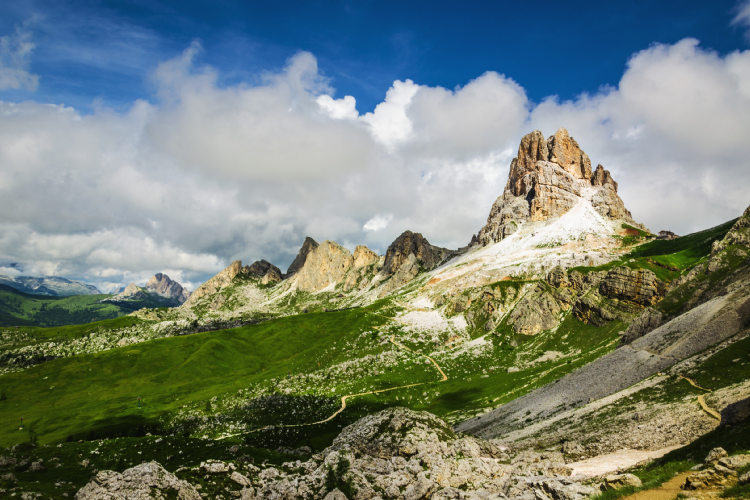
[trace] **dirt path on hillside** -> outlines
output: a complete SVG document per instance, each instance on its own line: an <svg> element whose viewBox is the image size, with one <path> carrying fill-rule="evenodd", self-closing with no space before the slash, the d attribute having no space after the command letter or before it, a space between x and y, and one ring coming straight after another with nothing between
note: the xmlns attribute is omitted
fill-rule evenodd
<svg viewBox="0 0 750 500"><path fill-rule="evenodd" d="M721 420L721 416L718 412L707 405L704 395L698 395L697 400L704 412L705 412L712 417L720 421ZM693 380L685 376L678 374L678 377L685 380L693 386L699 389L708 392L712 391L699 385Z"/></svg>
<svg viewBox="0 0 750 500"><path fill-rule="evenodd" d="M684 484L686 478L692 471L687 471L676 475L676 476L657 487L652 489L640 491L626 497L622 500L674 500L681 493L685 493L685 491L680 489L680 485Z"/></svg>
<svg viewBox="0 0 750 500"><path fill-rule="evenodd" d="M328 417L318 421L295 424L275 424L244 432L223 436L217 439L225 439L245 434L257 432L274 428L293 428L317 425L329 422L345 410L348 399L368 395L379 394L396 390L403 389L434 383L435 382L419 382L417 383L395 386L383 389L379 389L365 392L348 394L341 397L341 407ZM430 361L440 374L442 378L437 382L443 382L449 380L447 375L433 358L427 355L418 352L395 340L395 335L391 335L388 341L399 348L425 358Z"/></svg>

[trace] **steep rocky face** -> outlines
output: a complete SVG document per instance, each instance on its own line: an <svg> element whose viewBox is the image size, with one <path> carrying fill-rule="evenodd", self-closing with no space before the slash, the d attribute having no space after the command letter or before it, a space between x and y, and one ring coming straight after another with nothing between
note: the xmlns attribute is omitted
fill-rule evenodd
<svg viewBox="0 0 750 500"><path fill-rule="evenodd" d="M380 257L373 251L365 246L359 245L354 249L352 267L345 277L343 284L343 291L350 291L356 288L361 289L367 287L370 283L370 278L372 278L376 271L380 262Z"/></svg>
<svg viewBox="0 0 750 500"><path fill-rule="evenodd" d="M600 284L599 289L600 295L610 298L627 301L644 306L652 305L663 297L665 289L664 285L656 276L652 271L645 269L638 269L634 270L623 266L610 270Z"/></svg>
<svg viewBox="0 0 750 500"><path fill-rule="evenodd" d="M611 174L600 165L592 172L590 159L565 129L560 129L546 141L540 131L531 132L522 138L517 155L511 162L509 176L504 192L493 204L486 224L472 240L472 244L485 245L499 241L513 233L519 225L527 221L541 221L564 214L582 200L586 200L602 215L611 219L621 220L634 224L631 215L617 193L617 184L612 178Z"/></svg>
<svg viewBox="0 0 750 500"><path fill-rule="evenodd" d="M422 270L432 270L458 252L432 245L419 233L414 233L410 231L405 231L388 247L380 274L383 278L390 278L381 291L381 296L410 281Z"/></svg>
<svg viewBox="0 0 750 500"><path fill-rule="evenodd" d="M332 241L326 241L316 246L306 254L303 266L296 271L296 285L299 290L311 292L315 292L340 283L353 264L354 259L351 253L345 248Z"/></svg>
<svg viewBox="0 0 750 500"><path fill-rule="evenodd" d="M282 280L282 274L279 268L264 259L256 261L249 266L243 267L243 272L255 277L260 278L262 284L276 283Z"/></svg>
<svg viewBox="0 0 750 500"><path fill-rule="evenodd" d="M305 239L297 255L289 267L286 274L287 278L301 269L305 263L309 253L319 246L315 240L308 236Z"/></svg>
<svg viewBox="0 0 750 500"><path fill-rule="evenodd" d="M216 293L219 290L231 284L233 279L242 271L242 262L238 260L233 262L223 270L196 289L184 303L184 306L189 307L197 303L204 296Z"/></svg>
<svg viewBox="0 0 750 500"><path fill-rule="evenodd" d="M414 233L410 231L405 231L389 246L386 252L383 268L381 272L385 275L391 275L397 272L405 263L409 261L409 256L413 255L419 265L425 270L432 270L456 252L443 248L432 245L419 233Z"/></svg>
<svg viewBox="0 0 750 500"><path fill-rule="evenodd" d="M182 303L188 298L189 294L178 282L171 280L168 275L161 273L157 273L146 283L145 288L150 292L175 301Z"/></svg>

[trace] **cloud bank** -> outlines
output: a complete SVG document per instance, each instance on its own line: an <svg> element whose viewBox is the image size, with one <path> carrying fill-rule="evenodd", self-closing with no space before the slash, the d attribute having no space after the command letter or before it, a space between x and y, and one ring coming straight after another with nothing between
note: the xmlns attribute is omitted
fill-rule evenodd
<svg viewBox="0 0 750 500"><path fill-rule="evenodd" d="M490 71L454 89L426 86L410 80L395 81L373 112L359 113L354 96L338 96L312 54L300 51L280 72L263 74L255 84L220 85L216 69L194 65L199 43L158 66L151 76L155 91L153 99L135 101L125 113L103 108L87 115L67 106L32 102L0 102L0 266L18 262L27 274L56 274L86 279L104 288L131 281L142 281L159 270L193 287L231 261L265 258L284 268L290 262L306 234L350 246L364 243L381 252L406 228L423 233L432 243L452 247L464 246L484 222L492 202L502 191L521 135L538 127L546 136L565 126L592 158L611 170L634 217L654 230L670 229L683 234L736 217L749 202L750 182L746 146L750 131L750 50L721 55L702 48L696 40L686 39L672 45L655 45L632 56L617 87L562 102L552 96L539 103L530 102L523 88L507 76ZM2 53L27 54L12 61L18 71L26 71L29 52L16 33L16 41L2 42ZM2 59L0 82L8 75L6 59Z"/></svg>

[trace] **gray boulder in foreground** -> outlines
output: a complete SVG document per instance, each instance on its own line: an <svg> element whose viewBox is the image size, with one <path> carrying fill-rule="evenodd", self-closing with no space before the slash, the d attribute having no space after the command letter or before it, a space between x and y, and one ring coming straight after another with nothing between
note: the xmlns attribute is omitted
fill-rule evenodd
<svg viewBox="0 0 750 500"><path fill-rule="evenodd" d="M128 469L120 473L113 471L99 471L91 481L78 491L75 498L79 500L119 499L136 500L161 499L200 500L201 496L191 484L178 478L164 469L159 463L153 461L144 463Z"/></svg>

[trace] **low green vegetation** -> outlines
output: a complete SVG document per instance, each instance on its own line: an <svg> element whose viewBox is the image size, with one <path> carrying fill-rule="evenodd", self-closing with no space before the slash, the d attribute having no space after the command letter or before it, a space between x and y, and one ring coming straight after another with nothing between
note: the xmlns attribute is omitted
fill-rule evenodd
<svg viewBox="0 0 750 500"><path fill-rule="evenodd" d="M237 464L279 464L294 457L282 453L254 447L241 442L221 441L188 438L180 436L145 436L74 442L66 442L55 445L32 446L25 444L16 448L13 453L0 453L8 457L13 456L15 462L0 467L1 476L12 473L21 489L40 493L43 498L72 498L78 490L88 482L97 470L122 470L153 459L172 472L182 467L193 467L208 459L230 461ZM188 470L182 470L176 474L194 484L201 484L204 491L213 496L218 493L217 486L206 481L205 475ZM42 463L43 470L31 471L28 466L34 462ZM13 485L7 479L0 479L0 489Z"/></svg>
<svg viewBox="0 0 750 500"><path fill-rule="evenodd" d="M102 301L111 297L110 295L79 295L62 297L42 295L35 295L24 293L4 285L0 285L0 326L55 326L75 324L81 324L120 317L143 307L159 307L163 305L158 301L154 300L111 303Z"/></svg>
<svg viewBox="0 0 750 500"><path fill-rule="evenodd" d="M98 353L55 360L0 377L0 387L8 397L0 403L0 444L7 446L28 440L27 431L32 424L41 444L86 436L92 432L103 436L110 432L115 435L130 427L148 430L161 426L158 418L190 401L205 401L218 394L236 391L263 380L316 370L319 364L335 364L346 360L352 355L344 349L345 342L382 323L386 319L362 310L294 316L247 327L162 339ZM25 426L19 429L21 417Z"/></svg>
<svg viewBox="0 0 750 500"><path fill-rule="evenodd" d="M671 281L699 263L707 257L710 253L713 242L722 239L736 221L735 219L715 227L670 240L654 240L641 244L620 258L599 266L591 267L573 267L570 271L576 270L585 274L594 271L605 271L621 266L625 266L635 269L648 269L654 272L657 277L664 281Z"/></svg>

